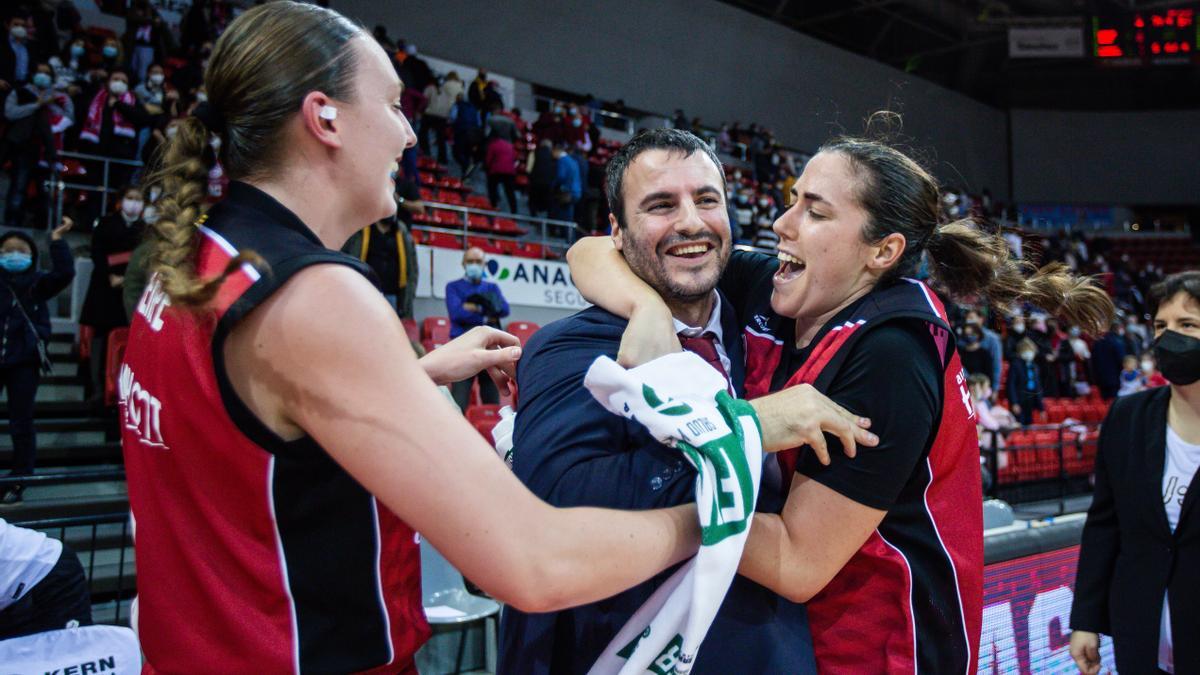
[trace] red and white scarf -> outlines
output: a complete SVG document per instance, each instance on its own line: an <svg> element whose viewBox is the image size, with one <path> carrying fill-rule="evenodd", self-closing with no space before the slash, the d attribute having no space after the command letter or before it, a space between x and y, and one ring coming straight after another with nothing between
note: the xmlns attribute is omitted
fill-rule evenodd
<svg viewBox="0 0 1200 675"><path fill-rule="evenodd" d="M85 122L80 132L80 138L96 143L100 143L100 137L107 98L111 94L106 87L96 94L89 106ZM136 137L136 129L114 108L111 113L113 118L113 131L115 135L132 139ZM128 91L117 98L119 102L131 106L136 104L134 96Z"/></svg>

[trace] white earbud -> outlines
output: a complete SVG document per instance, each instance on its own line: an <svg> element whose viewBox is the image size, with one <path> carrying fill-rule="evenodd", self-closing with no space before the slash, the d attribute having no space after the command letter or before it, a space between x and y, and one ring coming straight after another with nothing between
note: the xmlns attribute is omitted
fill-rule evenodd
<svg viewBox="0 0 1200 675"><path fill-rule="evenodd" d="M337 108L329 105L324 105L319 112L319 117L325 120L332 121L336 119L337 115Z"/></svg>

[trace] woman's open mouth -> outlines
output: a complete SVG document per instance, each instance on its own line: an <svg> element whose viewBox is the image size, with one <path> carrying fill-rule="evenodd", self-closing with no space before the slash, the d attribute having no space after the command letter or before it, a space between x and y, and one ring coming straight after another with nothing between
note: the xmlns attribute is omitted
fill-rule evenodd
<svg viewBox="0 0 1200 675"><path fill-rule="evenodd" d="M780 250L777 255L780 262L779 268L774 276L776 281L786 283L798 278L806 269L806 263L795 257Z"/></svg>

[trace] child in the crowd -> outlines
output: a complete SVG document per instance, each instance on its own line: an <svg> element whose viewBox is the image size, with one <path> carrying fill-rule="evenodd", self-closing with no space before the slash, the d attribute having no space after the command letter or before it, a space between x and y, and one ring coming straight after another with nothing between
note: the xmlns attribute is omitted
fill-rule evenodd
<svg viewBox="0 0 1200 675"><path fill-rule="evenodd" d="M1152 351L1147 351L1141 355L1140 367L1145 379L1145 384L1146 388L1153 388L1167 385L1169 383L1157 368L1156 360Z"/></svg>
<svg viewBox="0 0 1200 675"><path fill-rule="evenodd" d="M1043 389L1038 364L1034 361L1038 350L1032 340L1024 338L1017 345L1017 354L1019 358L1011 364L1008 376L1009 399L1013 413L1022 425L1032 424L1033 410L1044 410L1043 399Z"/></svg>
<svg viewBox="0 0 1200 675"><path fill-rule="evenodd" d="M1010 411L1002 405L991 401L993 393L989 376L979 374L975 374L968 377L968 384L973 406L976 412L978 425L985 431L1000 431L1018 427L1018 423Z"/></svg>
<svg viewBox="0 0 1200 675"><path fill-rule="evenodd" d="M1120 376L1120 386L1116 396L1120 397L1139 392L1145 389L1147 381L1146 376L1139 368L1139 360L1137 356L1130 354L1123 357L1123 366Z"/></svg>

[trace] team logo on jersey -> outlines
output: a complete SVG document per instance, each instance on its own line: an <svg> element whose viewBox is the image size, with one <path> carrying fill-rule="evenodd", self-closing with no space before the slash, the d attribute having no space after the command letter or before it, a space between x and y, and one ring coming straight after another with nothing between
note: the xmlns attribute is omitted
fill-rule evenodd
<svg viewBox="0 0 1200 675"><path fill-rule="evenodd" d="M759 332L770 333L769 322L766 316L759 314L755 314L753 317L753 321L756 328Z"/></svg>

